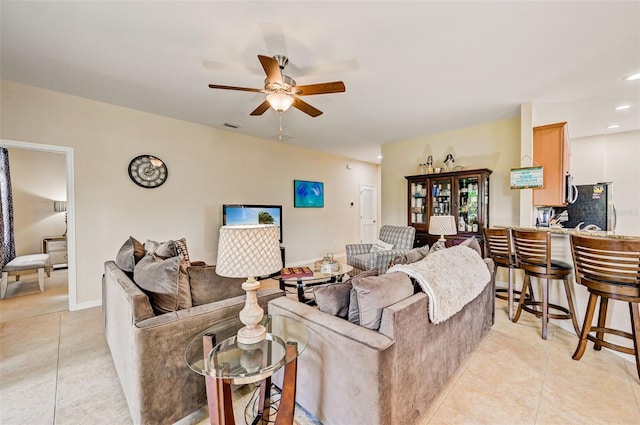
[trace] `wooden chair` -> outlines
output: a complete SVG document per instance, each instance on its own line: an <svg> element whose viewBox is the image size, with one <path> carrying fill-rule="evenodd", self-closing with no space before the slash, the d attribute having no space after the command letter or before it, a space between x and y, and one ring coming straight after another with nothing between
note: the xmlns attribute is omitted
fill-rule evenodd
<svg viewBox="0 0 640 425"><path fill-rule="evenodd" d="M565 262L551 259L551 233L546 231L524 231L512 230L516 259L516 263L525 273L523 289L513 322L518 322L522 309L542 319L542 338L547 340L548 319L571 319L576 333L580 336L580 331L575 313L574 305L568 278L573 270L573 266ZM562 279L568 303L568 308L548 302L549 282ZM526 298L527 290L531 288L531 277L546 279L546 282L542 284L542 302ZM549 313L550 308L562 313Z"/></svg>
<svg viewBox="0 0 640 425"><path fill-rule="evenodd" d="M635 356L637 371L640 379L640 315L638 306L640 302L640 239L633 240L600 238L572 235L571 240L572 255L574 260L576 281L580 284L586 286L589 292L589 298L584 323L577 348L572 358L576 360L580 360L586 349L587 340L594 342L594 349L599 350L603 347ZM631 333L606 327L606 316L609 299L628 302L631 319ZM633 348L624 347L603 339L607 333L633 340ZM600 304L597 326L592 326L595 308L599 296ZM590 334L595 331L595 335Z"/></svg>
<svg viewBox="0 0 640 425"><path fill-rule="evenodd" d="M483 231L488 255L494 262L496 267L503 267L508 269L508 288L496 288L496 297L504 300L508 300L508 310L509 320L513 320L513 302L520 302L521 291L514 290L514 271L519 268L516 264L515 255L513 249L512 238L510 229L506 228L485 228ZM514 294L519 297L514 298ZM529 294L533 294L532 290ZM503 295L506 291L507 295ZM531 296L527 293L527 297Z"/></svg>

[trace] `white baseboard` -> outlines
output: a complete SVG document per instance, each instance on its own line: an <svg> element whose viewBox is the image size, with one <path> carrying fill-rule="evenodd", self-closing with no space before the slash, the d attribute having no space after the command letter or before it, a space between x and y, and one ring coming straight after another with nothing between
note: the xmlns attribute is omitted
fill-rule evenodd
<svg viewBox="0 0 640 425"><path fill-rule="evenodd" d="M101 299L97 299L97 300L90 301L82 303L76 304L75 308L70 311L74 311L86 309L97 307L102 305Z"/></svg>

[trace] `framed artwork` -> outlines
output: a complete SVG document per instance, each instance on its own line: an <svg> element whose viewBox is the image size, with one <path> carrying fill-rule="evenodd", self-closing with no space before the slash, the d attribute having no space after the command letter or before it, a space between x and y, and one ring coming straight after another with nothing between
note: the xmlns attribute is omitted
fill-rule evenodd
<svg viewBox="0 0 640 425"><path fill-rule="evenodd" d="M300 180L294 180L294 208L324 208L324 184L321 182L316 182Z"/></svg>

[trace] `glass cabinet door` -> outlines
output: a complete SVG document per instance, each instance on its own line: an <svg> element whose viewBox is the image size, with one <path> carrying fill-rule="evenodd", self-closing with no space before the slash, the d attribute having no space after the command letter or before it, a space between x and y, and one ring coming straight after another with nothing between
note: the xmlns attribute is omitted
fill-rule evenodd
<svg viewBox="0 0 640 425"><path fill-rule="evenodd" d="M427 190L426 183L422 183L412 182L411 185L411 224L426 224L427 196Z"/></svg>
<svg viewBox="0 0 640 425"><path fill-rule="evenodd" d="M430 215L452 215L452 180L449 178L431 178L432 186L430 189L432 192L432 199Z"/></svg>
<svg viewBox="0 0 640 425"><path fill-rule="evenodd" d="M463 232L478 232L479 230L478 216L479 194L479 178L475 176L468 176L457 180L458 188L457 187L458 199L458 215L457 219L458 223L458 231Z"/></svg>

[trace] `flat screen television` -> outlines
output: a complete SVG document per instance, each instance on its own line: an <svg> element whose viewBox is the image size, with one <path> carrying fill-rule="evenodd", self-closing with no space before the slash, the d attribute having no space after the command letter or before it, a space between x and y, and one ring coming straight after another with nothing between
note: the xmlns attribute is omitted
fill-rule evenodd
<svg viewBox="0 0 640 425"><path fill-rule="evenodd" d="M231 204L223 204L223 225L238 225L261 224L273 224L278 227L280 237L279 242L283 243L282 216L282 205L267 205Z"/></svg>

